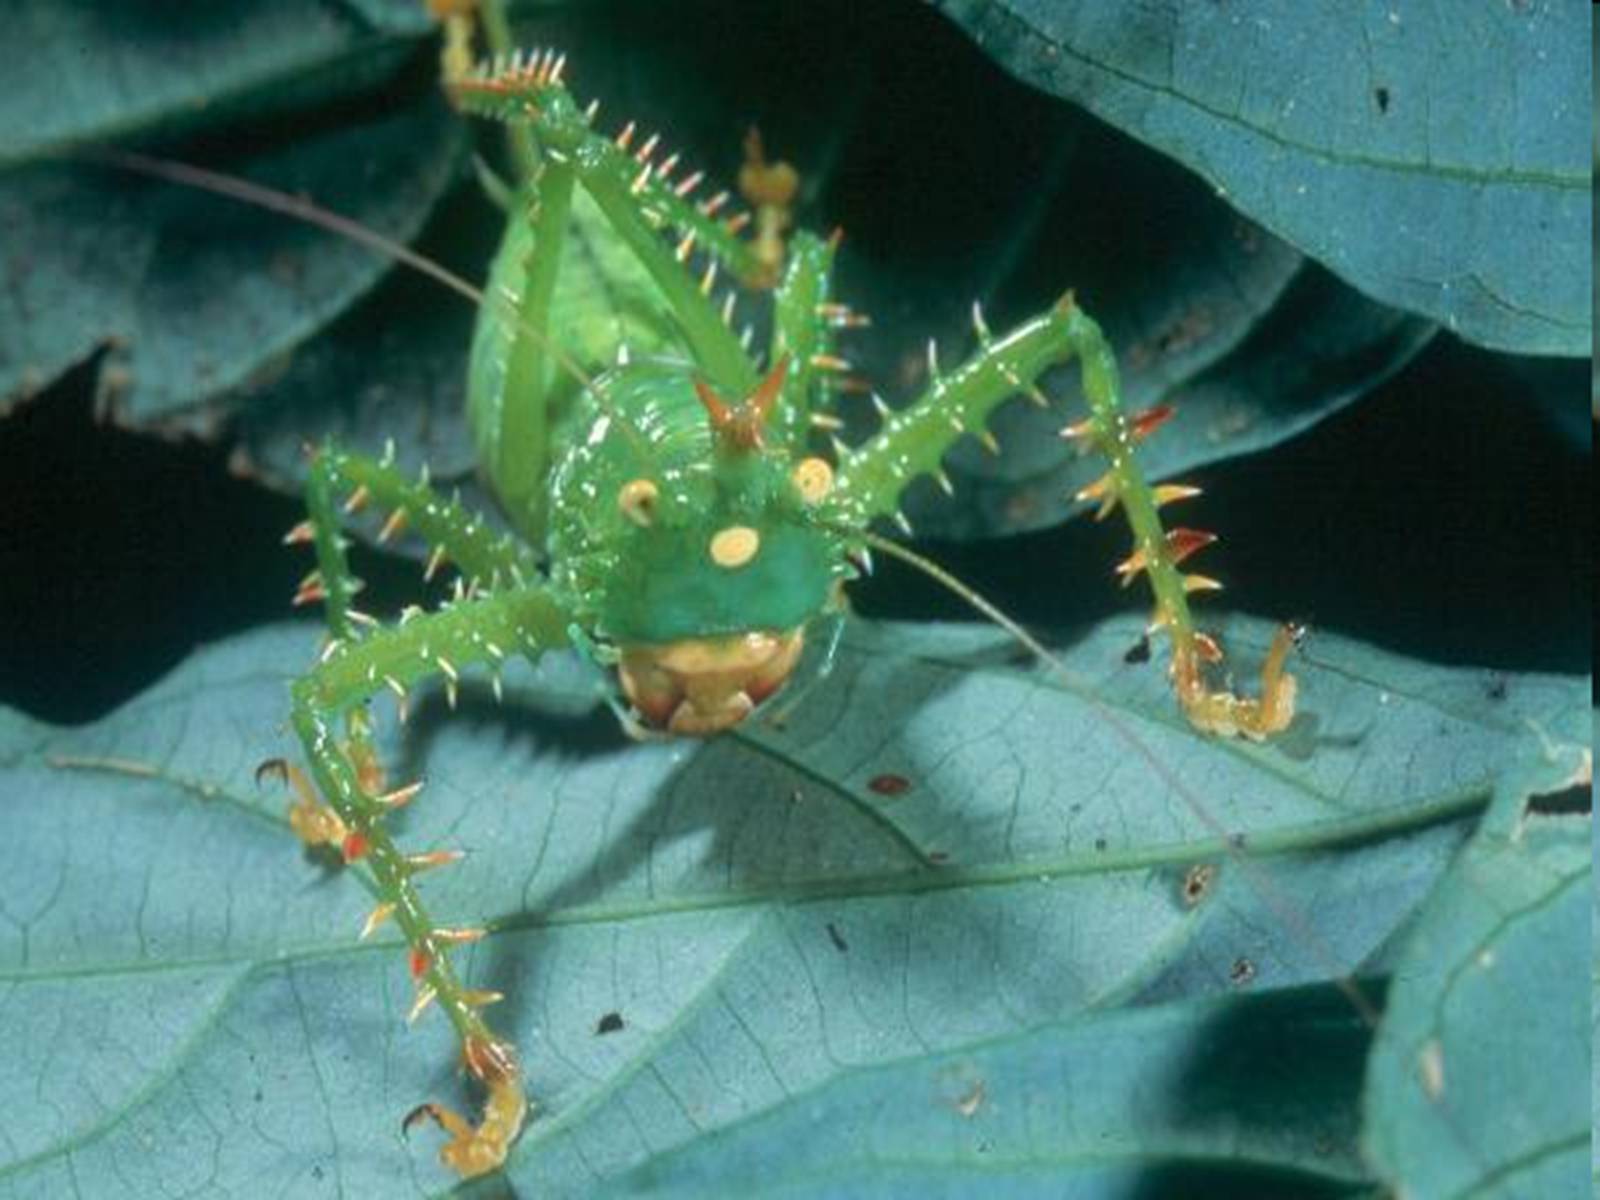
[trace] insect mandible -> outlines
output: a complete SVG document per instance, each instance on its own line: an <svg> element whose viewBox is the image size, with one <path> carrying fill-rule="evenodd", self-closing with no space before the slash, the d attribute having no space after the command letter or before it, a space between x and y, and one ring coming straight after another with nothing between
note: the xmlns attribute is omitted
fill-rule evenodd
<svg viewBox="0 0 1600 1200"><path fill-rule="evenodd" d="M1264 738L1287 727L1295 708L1295 679L1284 669L1295 631L1281 629L1266 658L1259 697L1243 698L1208 681L1221 649L1193 624L1185 596L1216 585L1179 567L1212 535L1162 523L1158 509L1195 493L1180 484L1148 485L1133 454L1171 410L1123 415L1112 348L1070 294L1005 334L993 334L974 307L975 350L958 368L932 372L924 393L854 448L832 439L834 386L847 367L834 340L861 318L831 295L836 239L788 229L796 175L752 148L740 186L755 213L727 214L727 192L697 199L702 182L629 124L607 137L567 90L564 57L546 50L468 69L462 55L471 31L457 22L446 57L449 92L462 110L511 123L536 165L513 190L509 228L486 288L471 355L467 404L485 479L514 533L499 528L394 465L325 445L314 454L307 491L308 517L287 540L312 545L318 559L295 601L324 603L330 635L318 664L292 685L292 723L310 770L273 760L295 791L290 823L304 841L366 866L378 898L366 932L392 919L407 940L417 1014L437 1005L454 1028L464 1066L488 1094L477 1124L430 1102L406 1119L432 1118L449 1136L440 1158L465 1177L498 1169L528 1116L517 1050L484 1017L496 994L467 988L452 966L451 951L485 931L436 925L421 900L416 876L455 861L451 851L403 852L385 827L384 816L417 796L420 782L389 786L375 751L365 702L387 689L403 700L422 680L439 677L452 700L461 673L571 647L616 674L615 705L628 728L643 736L710 736L737 726L792 681L808 637L819 641L844 610L843 590L874 549L919 560L870 528L897 519L902 492L919 475L942 480L941 458L960 437L987 438L987 416L1015 394L1049 404L1037 381L1050 368L1077 361L1091 410L1061 433L1106 457L1108 470L1079 496L1127 515L1135 546L1116 570L1125 582L1147 575L1156 596L1151 628L1170 637L1173 690L1190 723L1208 733ZM561 245L581 191L657 287L672 317L671 350L618 359L594 377L562 347L555 297ZM429 573L448 561L464 582L454 602L383 625L352 607L356 588L340 533L341 515L371 505L387 513L385 536L409 529L434 547ZM761 358L740 344L715 297L719 275L770 293L772 340ZM551 407L558 379L581 382L572 403Z"/></svg>

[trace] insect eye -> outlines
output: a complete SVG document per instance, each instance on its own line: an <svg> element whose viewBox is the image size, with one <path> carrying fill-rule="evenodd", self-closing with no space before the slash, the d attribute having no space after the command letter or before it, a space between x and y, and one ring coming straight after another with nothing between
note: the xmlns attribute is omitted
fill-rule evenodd
<svg viewBox="0 0 1600 1200"><path fill-rule="evenodd" d="M794 467L791 477L806 504L815 504L821 501L831 489L833 484L833 470L826 461L817 457L806 457Z"/></svg>
<svg viewBox="0 0 1600 1200"><path fill-rule="evenodd" d="M653 481L641 478L630 481L621 488L618 497L619 508L628 520L641 527L650 527L655 519L659 489Z"/></svg>

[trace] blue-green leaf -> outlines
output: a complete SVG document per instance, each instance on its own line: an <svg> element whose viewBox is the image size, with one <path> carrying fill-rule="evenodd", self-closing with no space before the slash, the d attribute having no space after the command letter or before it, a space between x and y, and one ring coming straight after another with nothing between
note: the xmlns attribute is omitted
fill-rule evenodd
<svg viewBox="0 0 1600 1200"><path fill-rule="evenodd" d="M1576 265L1590 258L1589 76L1587 8L1560 0L1478 5L1323 5L1307 11L1264 0L1212 5L1169 0L1133 7L1115 0L939 0L939 5L994 59L1019 78L1074 101L1195 170L1238 208L1385 304L1423 314L1477 344L1528 353L1587 356L1592 344L1590 286Z"/></svg>
<svg viewBox="0 0 1600 1200"><path fill-rule="evenodd" d="M808 1102L845 1115L895 1079L941 1079L952 1062L982 1066L981 1122L1007 1119L1094 1029L1106 1036L1106 1071L1137 1074L1069 1103L1102 1124L1130 1102L1147 1118L1126 1134L1125 1177L1172 1182L1209 1159L1208 1180L1282 1171L1333 1193L1362 1177L1353 1141L1358 1050L1338 1056L1346 1074L1315 1084L1346 1100L1271 1132L1240 1090L1209 1091L1205 1063L1229 1028L1291 1037L1297 1004L1285 1000L1283 1025L1228 997L1339 977L1383 951L1447 865L1529 719L1551 729L1588 704L1583 681L1532 675L1496 682L1326 638L1303 674L1303 719L1282 741L1262 747L1195 737L1174 713L1160 662L1125 662L1141 622L1118 618L1066 650L1071 682L1029 666L992 630L857 625L832 676L787 717L707 744L630 745L595 700L589 669L559 657L510 680L505 709L475 680L455 713L431 693L383 749L394 778L429 782L393 825L404 846L466 848L467 864L427 880L426 897L440 920L492 924L493 936L460 955L467 976L509 994L496 1017L523 1047L537 1114L508 1167L518 1190L579 1196L656 1171L669 1182L765 1143L787 1145L815 1120ZM312 656L312 626L267 628L205 650L116 714L76 729L0 714L0 1043L18 1102L0 1108L0 1195L237 1193L435 1195L449 1189L424 1132L404 1142L398 1120L420 1099L464 1100L442 1022L404 1029L410 981L393 940L355 941L370 899L355 872L328 871L298 852L282 818L284 798L252 782L259 760L296 752L284 725L287 674ZM1050 1172L1077 1152L1069 1128L1042 1124L1019 1170ZM892 1188L889 1166L860 1155L840 1162L841 1187ZM1265 628L1241 621L1225 630L1236 665L1260 651ZM958 1081L922 1100L947 1125L971 1099ZM1200 1065L1189 1072L1138 1048L1144 1037ZM947 1194L977 1194L985 1177L957 1173ZM803 1186L807 1165L790 1160L774 1181Z"/></svg>
<svg viewBox="0 0 1600 1200"><path fill-rule="evenodd" d="M1532 729L1509 754L1489 814L1427 903L1398 960L1386 1018L1373 1048L1365 1095L1365 1142L1374 1162L1399 1193L1416 1196L1549 1197L1586 1195L1590 1140L1591 990L1577 966L1591 946L1592 819L1586 807L1593 769L1589 714L1576 711L1554 729ZM1578 789L1584 808L1548 813L1537 807L1538 795Z"/></svg>
<svg viewBox="0 0 1600 1200"><path fill-rule="evenodd" d="M397 0L364 0L338 10L306 0L278 4L218 3L180 19L132 5L32 5L7 19L19 66L0 100L0 271L9 283L0 293L0 414L103 349L112 351L102 378L102 413L132 426L214 433L227 415L218 398L281 367L283 359L371 287L390 265L351 244L330 244L302 225L186 190L158 186L119 167L67 157L99 144L205 137L219 169L318 200L402 242L415 236L456 174L463 137L458 120L427 90L405 89L401 70L432 26L421 5ZM391 95L382 107L355 102L367 93Z"/></svg>

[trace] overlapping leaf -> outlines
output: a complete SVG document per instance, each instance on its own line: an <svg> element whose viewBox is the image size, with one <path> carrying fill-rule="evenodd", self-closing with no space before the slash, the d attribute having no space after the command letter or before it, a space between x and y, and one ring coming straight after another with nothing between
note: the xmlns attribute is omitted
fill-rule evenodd
<svg viewBox="0 0 1600 1200"><path fill-rule="evenodd" d="M394 824L405 845L467 848L468 864L428 881L427 898L441 920L492 922L497 932L462 960L472 979L511 995L498 1017L524 1046L539 1113L509 1167L512 1181L550 1196L657 1183L682 1187L870 1106L885 1087L913 1084L908 1131L962 1128L950 1194L969 1194L982 1141L1002 1147L1017 1171L1069 1166L1083 1144L1062 1124L1014 1125L1033 1109L1109 1120L1092 1093L1062 1097L1048 1073L1072 1070L1084 1038L1103 1046L1100 1062L1138 1118L1122 1135L1128 1160L1102 1184L1157 1179L1201 1155L1223 1187L1270 1169L1334 1194L1362 1174L1353 1146L1356 1052L1326 1094L1345 1098L1271 1127L1255 1094L1198 1065L1222 1027L1281 1037L1312 1011L1288 1000L1275 1018L1225 996L1341 975L1381 949L1442 871L1528 719L1550 726L1587 702L1581 682L1528 675L1501 688L1473 672L1424 667L1331 639L1320 649L1340 670L1308 668L1302 724L1268 748L1195 738L1174 715L1157 665L1123 661L1139 623L1117 619L1070 648L1071 683L1018 663L1007 643L983 629L860 626L848 636L833 677L777 726L698 745L631 746L594 702L588 669L558 658L513 683L505 710L471 687L454 715L434 695L386 754L399 779L427 775L429 788ZM68 1187L133 1196L200 1190L437 1194L448 1188L426 1147L402 1141L397 1120L418 1099L458 1094L442 1023L403 1032L409 981L393 943L354 941L369 899L357 880L298 855L280 817L283 799L252 784L255 762L284 751L285 665L309 655L314 634L296 625L252 633L204 652L117 714L77 730L0 716L0 788L9 808L0 859L0 1041L32 1101L0 1114L0 1195L35 1196ZM913 1167L867 1128L838 1161L842 1179L882 1192ZM1220 870L1197 904L1183 899L1189 868L1209 862ZM1229 640L1242 662L1263 631L1238 625ZM793 1160L772 1183L802 1188L805 1166ZM1315 937L1281 923L1282 911L1301 912ZM1353 1016L1337 1037L1364 1039Z"/></svg>
<svg viewBox="0 0 1600 1200"><path fill-rule="evenodd" d="M1131 10L1116 0L941 0L940 5L989 55L1018 77L1077 103L1199 172L1234 205L1378 300L1432 318L1480 345L1529 353L1588 356L1592 346L1590 288L1575 264L1589 258L1588 67L1582 52L1589 33L1583 8L1557 0L1459 9L1424 5L1338 6L1302 14L1265 2L1214 6L1168 1Z"/></svg>
<svg viewBox="0 0 1600 1200"><path fill-rule="evenodd" d="M387 266L352 245L329 246L304 227L189 192L159 188L120 169L65 161L59 155L110 143L200 136L221 168L293 192L308 193L395 238L413 237L455 174L462 131L429 93L402 92L403 102L362 109L358 99L401 88L397 75L427 27L412 7L373 1L365 19L312 3L214 5L181 21L137 6L32 6L19 14L29 49L0 109L0 218L7 232L0 258L8 286L0 296L0 411L103 348L116 350L116 366L103 379L105 408L131 426L215 430L222 417L215 398L269 370L371 286Z"/></svg>
<svg viewBox="0 0 1600 1200"><path fill-rule="evenodd" d="M1590 942L1592 818L1586 807L1572 805L1592 787L1591 721L1582 712L1526 744L1507 767L1483 825L1430 898L1398 962L1386 1020L1374 1045L1365 1096L1366 1143L1385 1179L1406 1194L1505 1198L1582 1195L1590 1158L1590 1023L1584 976L1575 969ZM1567 806L1559 812L1540 811L1539 793L1555 793Z"/></svg>

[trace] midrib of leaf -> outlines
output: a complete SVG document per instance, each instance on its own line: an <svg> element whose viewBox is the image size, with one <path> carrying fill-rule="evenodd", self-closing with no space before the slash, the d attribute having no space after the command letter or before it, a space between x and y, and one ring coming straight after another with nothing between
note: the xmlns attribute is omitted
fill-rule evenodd
<svg viewBox="0 0 1600 1200"><path fill-rule="evenodd" d="M819 877L758 890L738 889L713 893L692 893L634 903L585 905L546 913L517 912L484 922L495 933L524 932L555 927L627 922L689 912L705 912L788 903L865 899L886 895L918 895L1188 864L1239 852L1226 838L1209 837L1189 841L980 867L946 867L847 878ZM1309 852L1421 828L1483 808L1490 796L1490 781L1444 794L1405 808L1282 829L1250 838L1251 859ZM392 953L398 941L347 942L264 948L258 953L221 954L44 969L0 970L0 982L31 982L255 964L304 962L359 954ZM256 818L279 824L285 829L285 853L294 851L287 824L219 788L204 793L210 800L223 799Z"/></svg>

